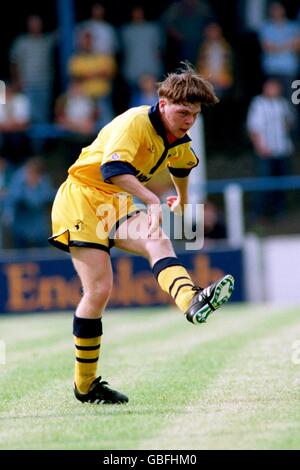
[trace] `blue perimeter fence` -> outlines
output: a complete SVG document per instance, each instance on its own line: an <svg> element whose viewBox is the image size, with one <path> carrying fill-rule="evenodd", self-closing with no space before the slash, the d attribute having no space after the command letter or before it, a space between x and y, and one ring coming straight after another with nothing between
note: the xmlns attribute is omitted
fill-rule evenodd
<svg viewBox="0 0 300 470"><path fill-rule="evenodd" d="M273 177L261 177L241 178L233 179L211 180L204 184L203 188L207 193L212 194L222 193L226 190L228 186L233 185L237 185L245 192L265 191L284 190L295 190L300 189L300 176L277 176Z"/></svg>
<svg viewBox="0 0 300 470"><path fill-rule="evenodd" d="M295 190L300 189L300 175L292 175L290 176L258 177L254 177L227 179L209 180L202 185L202 189L209 194L223 193L229 185L236 184L245 192L265 191L284 190ZM49 138L57 138L71 134L58 125L52 124L37 124L39 125L34 125L27 131L30 138L42 141Z"/></svg>

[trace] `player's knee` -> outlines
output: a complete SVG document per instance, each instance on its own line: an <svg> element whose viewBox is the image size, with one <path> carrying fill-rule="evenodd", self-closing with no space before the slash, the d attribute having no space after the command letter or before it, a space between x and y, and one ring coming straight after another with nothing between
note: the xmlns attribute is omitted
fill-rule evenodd
<svg viewBox="0 0 300 470"><path fill-rule="evenodd" d="M112 283L108 282L106 282L100 281L102 282L94 283L96 284L84 292L84 294L92 307L96 310L102 309L109 299L112 289Z"/></svg>
<svg viewBox="0 0 300 470"><path fill-rule="evenodd" d="M151 257L160 253L164 253L164 254L173 252L173 249L171 241L166 237L167 238L154 239L150 239L146 242L145 246L146 256Z"/></svg>

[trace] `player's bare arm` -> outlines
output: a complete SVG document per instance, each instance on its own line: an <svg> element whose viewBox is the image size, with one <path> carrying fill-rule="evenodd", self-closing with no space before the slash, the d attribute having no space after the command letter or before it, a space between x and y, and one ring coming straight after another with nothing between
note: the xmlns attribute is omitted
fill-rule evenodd
<svg viewBox="0 0 300 470"><path fill-rule="evenodd" d="M188 177L182 178L178 178L172 175L171 174L171 178L177 194L176 196L169 196L167 199L167 203L171 210L176 213L179 212L183 212L184 208L184 205L188 203Z"/></svg>
<svg viewBox="0 0 300 470"><path fill-rule="evenodd" d="M142 185L135 176L127 174L122 175L118 175L111 178L111 181L123 190L129 193L130 195L138 197L147 207L148 217L149 230L149 234L150 234L157 230L161 222L162 215L159 198L151 191Z"/></svg>
<svg viewBox="0 0 300 470"><path fill-rule="evenodd" d="M111 182L116 185L123 190L129 193L130 195L138 197L143 203L147 205L154 204L160 204L159 198L151 191L140 183L138 179L134 176L129 174L123 174L121 175L117 175L110 178Z"/></svg>

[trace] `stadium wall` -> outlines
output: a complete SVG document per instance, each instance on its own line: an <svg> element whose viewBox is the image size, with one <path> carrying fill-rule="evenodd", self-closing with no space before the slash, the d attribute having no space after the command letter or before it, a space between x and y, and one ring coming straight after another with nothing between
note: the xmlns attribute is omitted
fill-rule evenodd
<svg viewBox="0 0 300 470"><path fill-rule="evenodd" d="M81 285L68 255L46 249L17 253L0 255L0 313L50 312L68 310L74 310L81 297ZM146 259L137 256L121 255L117 254L112 256L112 261L114 273L114 286L109 306L115 308L157 306L165 305L172 302L167 294L161 291L150 269ZM199 285L205 286L216 280L228 271L235 276L237 283L232 299L236 302L245 300L243 254L241 249L220 248L215 250L178 254L179 257L189 270L195 283Z"/></svg>
<svg viewBox="0 0 300 470"><path fill-rule="evenodd" d="M281 305L300 305L300 290L299 286L300 278L300 236L275 236L267 239L262 242L263 263L265 300L270 303Z"/></svg>

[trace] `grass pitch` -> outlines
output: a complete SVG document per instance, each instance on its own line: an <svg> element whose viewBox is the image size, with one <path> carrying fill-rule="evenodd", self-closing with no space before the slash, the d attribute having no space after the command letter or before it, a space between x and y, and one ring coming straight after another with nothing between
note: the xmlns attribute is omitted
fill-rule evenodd
<svg viewBox="0 0 300 470"><path fill-rule="evenodd" d="M226 306L209 319L208 324L195 326L187 322L177 311L170 309L108 312L104 319L104 335L101 359L101 372L104 379L109 381L111 386L129 395L130 404L122 406L82 404L74 399L72 388L73 364L74 359L71 330L72 314L37 315L0 318L0 338L6 342L7 357L5 366L0 364L0 449L122 449L300 449L300 365L292 363L293 345L300 337L300 315L297 309L286 310L264 306Z"/></svg>

